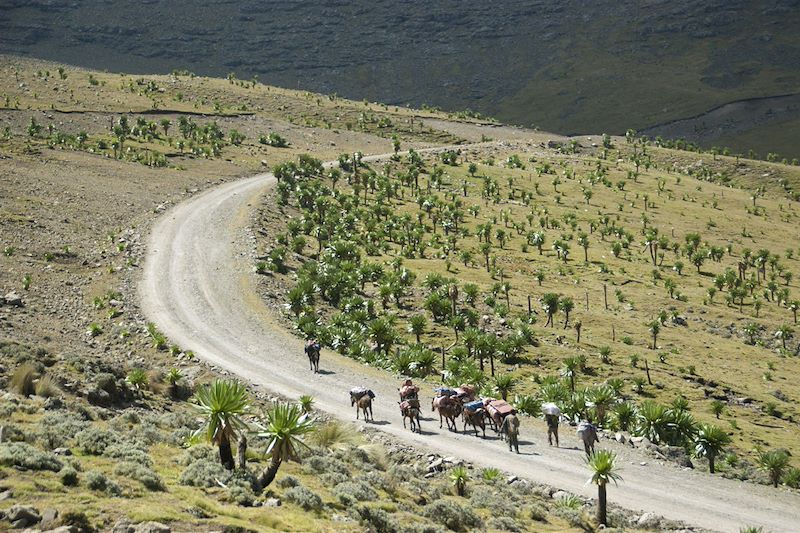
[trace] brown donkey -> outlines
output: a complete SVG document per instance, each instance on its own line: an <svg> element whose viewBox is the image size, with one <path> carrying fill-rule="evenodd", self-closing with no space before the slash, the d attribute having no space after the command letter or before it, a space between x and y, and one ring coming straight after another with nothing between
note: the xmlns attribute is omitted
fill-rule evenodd
<svg viewBox="0 0 800 533"><path fill-rule="evenodd" d="M443 421L446 421L448 429L452 431L456 431L456 419L461 412L461 404L457 400L443 396L433 398L432 403L432 411L438 411L440 419L440 429L442 429Z"/></svg>
<svg viewBox="0 0 800 533"><path fill-rule="evenodd" d="M373 396L368 392L360 396L351 393L351 406L356 406L356 416L359 420L359 411L363 412L364 418L365 421L370 420L374 421L372 410L372 404Z"/></svg>

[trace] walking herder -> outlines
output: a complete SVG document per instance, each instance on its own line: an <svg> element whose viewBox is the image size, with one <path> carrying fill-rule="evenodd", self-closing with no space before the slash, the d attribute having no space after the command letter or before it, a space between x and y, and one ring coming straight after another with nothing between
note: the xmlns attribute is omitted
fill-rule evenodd
<svg viewBox="0 0 800 533"><path fill-rule="evenodd" d="M501 433L505 433L509 447L509 451L515 451L519 455L519 448L518 437L520 422L516 414L516 410L512 410L503 420L500 430Z"/></svg>

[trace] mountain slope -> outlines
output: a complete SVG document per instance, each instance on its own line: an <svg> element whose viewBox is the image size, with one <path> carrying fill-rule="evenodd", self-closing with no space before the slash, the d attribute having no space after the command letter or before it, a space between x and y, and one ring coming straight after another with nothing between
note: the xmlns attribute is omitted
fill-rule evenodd
<svg viewBox="0 0 800 533"><path fill-rule="evenodd" d="M0 50L115 70L138 71L189 69L201 74L257 76L268 83L391 103L429 104L450 109L471 108L509 122L569 133L608 131L621 134L627 128L640 129L699 114L730 101L797 92L800 48L793 30L800 22L797 0L782 0L761 8L745 1L584 3L580 2L504 2L502 7L475 1L435 3L378 1L363 5L334 1L316 3L235 1L212 2L138 2L13 0L0 24ZM746 151L747 133L753 127L746 109L741 111L738 127L696 137L697 123L669 133L711 143L723 140L736 150ZM771 150L798 156L776 127L758 126ZM796 119L800 109L789 110Z"/></svg>

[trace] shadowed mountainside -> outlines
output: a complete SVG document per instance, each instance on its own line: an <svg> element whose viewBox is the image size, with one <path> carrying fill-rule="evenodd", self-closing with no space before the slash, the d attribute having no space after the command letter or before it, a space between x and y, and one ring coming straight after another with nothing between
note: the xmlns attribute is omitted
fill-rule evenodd
<svg viewBox="0 0 800 533"><path fill-rule="evenodd" d="M698 128L698 122L679 120L703 114L728 102L797 92L800 73L800 47L793 29L800 25L800 1L779 0L768 5L741 0L617 2L611 3L509 1L500 6L478 1L353 3L331 0L310 4L284 1L123 1L9 0L0 23L0 50L115 71L142 72L188 69L200 74L223 75L233 72L242 79L257 75L265 83L390 103L439 106L451 110L470 108L506 121L570 134L605 131L616 133L670 123L669 127L647 130L711 144L725 141L736 151L747 151L756 137L762 147L791 157L799 155L789 140L800 132L800 112L754 114L748 105L734 108L736 128Z"/></svg>

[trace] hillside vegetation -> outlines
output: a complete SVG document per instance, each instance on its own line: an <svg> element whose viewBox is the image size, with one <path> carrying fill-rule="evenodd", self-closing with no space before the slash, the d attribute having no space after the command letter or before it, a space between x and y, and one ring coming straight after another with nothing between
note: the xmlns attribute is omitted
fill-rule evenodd
<svg viewBox="0 0 800 533"><path fill-rule="evenodd" d="M118 72L169 72L177 68L221 77L233 72L246 80L258 75L264 83L389 103L436 106L455 111L471 109L507 122L567 133L623 133L628 127L640 130L687 117L700 117L667 134L743 152L752 148L765 157L769 151L797 158L798 105L783 108L767 101L762 110L735 107L722 122L704 114L714 107L743 99L766 98L797 92L799 52L795 29L800 23L800 13L794 0L757 4L743 0L702 2L504 2L501 6L479 2L371 2L367 5L327 2L308 6L292 2L175 2L162 3L115 2L113 10L103 1L47 1L8 1L0 32L0 51L35 56Z"/></svg>
<svg viewBox="0 0 800 533"><path fill-rule="evenodd" d="M559 146L514 143L440 150L434 154L398 153L389 164L361 162L358 154L343 154L334 168L326 171L310 158L276 167L278 189L264 211L264 259L255 268L284 282L287 313L299 332L363 362L400 374L444 380L447 384L477 383L486 396L508 396L522 411L536 416L541 402L555 401L573 421L590 415L607 429L625 431L694 453L709 424L731 438L716 466L725 475L768 482L757 466L768 452L798 454L798 398L797 283L799 251L796 246L798 171L795 167L665 149L632 135L627 138L574 139ZM787 485L797 486L798 469L785 467Z"/></svg>
<svg viewBox="0 0 800 533"><path fill-rule="evenodd" d="M559 497L555 489L507 479L501 471L481 470L391 442L379 433L359 433L350 426L329 423L308 398L279 399L262 390L241 387L226 434L237 463L233 471L224 468L222 438L203 429L216 419L196 406L208 400L204 386L224 376L164 336L156 324L147 323L138 311L136 289L145 236L154 220L170 206L213 185L290 161L307 152L326 160L361 150L390 153L394 141L418 148L461 141L461 136L429 125L447 120L440 114L349 101L237 80L202 78L188 75L136 76L93 72L67 66L6 56L0 62L0 250L0 529L32 527L65 531L438 531L483 528L489 531L580 531L592 528L593 503L573 496ZM309 412L313 431L286 454L274 481L266 485L259 478L275 459L267 453L270 426L280 408L298 414L301 406ZM610 523L622 526L637 518L614 509ZM243 468L237 455L240 434L248 436ZM466 124L450 124L450 129L474 135ZM462 497L454 489L454 478L466 489Z"/></svg>

